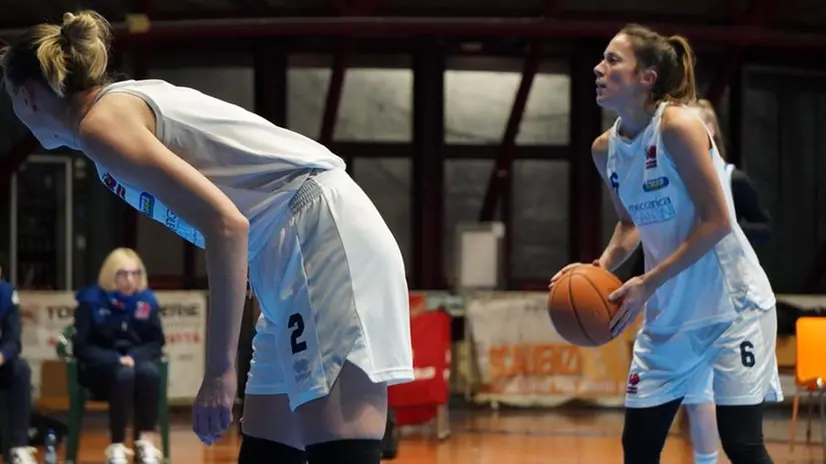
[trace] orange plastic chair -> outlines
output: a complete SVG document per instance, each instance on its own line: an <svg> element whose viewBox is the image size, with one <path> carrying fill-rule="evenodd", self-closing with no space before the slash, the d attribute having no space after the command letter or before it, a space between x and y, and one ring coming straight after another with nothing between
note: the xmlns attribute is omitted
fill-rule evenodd
<svg viewBox="0 0 826 464"><path fill-rule="evenodd" d="M812 398L813 393L817 391L820 402L821 430L824 445L826 449L826 419L824 407L826 406L826 357L826 317L800 317L796 323L796 363L795 368L796 388L793 406L793 413L790 428L790 450L794 449L796 437L796 428L801 392L806 391L808 395L808 416L806 434L806 444L811 443L812 420L814 402Z"/></svg>

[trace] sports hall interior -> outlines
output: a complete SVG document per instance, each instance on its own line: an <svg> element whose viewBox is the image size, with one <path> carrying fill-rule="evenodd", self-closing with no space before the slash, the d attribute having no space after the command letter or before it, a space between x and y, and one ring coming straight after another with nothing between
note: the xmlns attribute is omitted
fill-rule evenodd
<svg viewBox="0 0 826 464"><path fill-rule="evenodd" d="M374 202L401 246L408 272L417 381L390 395L399 441L394 461L400 464L571 463L622 463L621 430L633 332L629 331L602 348L581 348L565 343L554 330L543 307L549 278L567 263L594 260L608 241L616 220L607 191L589 157L592 141L614 121L595 102L594 68L610 38L627 22L643 23L665 34L683 34L696 49L698 90L715 106L726 139L727 158L751 176L772 219L773 239L755 248L780 300L777 349L786 400L767 407L764 435L777 463L826 463L822 401L796 384L798 359L824 358L822 340L798 340L794 327L800 317L826 318L826 157L826 4L818 0L700 0L689 2L640 0L31 0L4 2L0 17L0 40L12 39L25 27L82 8L93 8L111 20L116 33L111 62L128 79L158 78L194 88L252 110L275 123L321 141L346 160L349 171ZM19 288L24 324L22 356L32 365L35 411L68 424L71 385L67 375L71 354L58 354L63 328L72 323L73 291L96 280L100 263L112 249L123 246L137 250L147 267L151 287L162 298L168 360L169 462L214 464L235 462L240 441L235 428L211 448L203 446L191 431L189 408L203 375L205 322L209 309L203 252L122 203L97 180L96 168L79 153L66 150L45 151L15 117L5 92L0 92L0 251L5 277ZM104 402L84 405L78 462L101 462L107 439ZM663 463L691 463L693 453L682 413L674 422L663 456ZM247 307L237 363L242 381L249 360L256 304ZM801 392L796 431L791 419L795 392ZM617 274L629 278L639 257L633 257ZM820 374L826 379L826 361L816 360Z"/></svg>

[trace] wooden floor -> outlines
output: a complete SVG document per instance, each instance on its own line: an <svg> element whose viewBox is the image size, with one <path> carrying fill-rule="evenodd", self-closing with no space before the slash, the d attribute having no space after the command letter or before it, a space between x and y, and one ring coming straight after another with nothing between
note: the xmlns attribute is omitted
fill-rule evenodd
<svg viewBox="0 0 826 464"><path fill-rule="evenodd" d="M428 434L426 429L405 429L398 458L391 462L398 464L507 464L558 463L622 463L620 433L622 421L621 412L574 411L566 413L542 411L497 411L452 411L452 436L442 442ZM195 436L189 431L184 419L174 427L172 439L172 462L178 464L215 464L234 463L240 443L237 435L231 434L213 447L202 446ZM788 423L784 410L767 418L765 427L769 450L776 463L824 463L820 442L818 423L815 429L816 445L805 446L800 443L792 454L787 443ZM89 424L85 430L81 448L81 463L101 463L107 437L98 424ZM662 460L664 464L691 463L691 450L687 440L673 434L669 439ZM800 423L802 441L804 426ZM720 463L729 463L723 458Z"/></svg>

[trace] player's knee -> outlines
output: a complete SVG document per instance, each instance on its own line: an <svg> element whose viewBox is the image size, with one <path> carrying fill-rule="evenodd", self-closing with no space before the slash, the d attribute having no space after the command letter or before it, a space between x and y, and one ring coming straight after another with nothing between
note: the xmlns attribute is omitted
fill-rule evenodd
<svg viewBox="0 0 826 464"><path fill-rule="evenodd" d="M238 464L268 464L272 463L287 464L304 464L306 461L306 455L304 451L276 442L254 437L247 435L243 435L241 447L239 453Z"/></svg>
<svg viewBox="0 0 826 464"><path fill-rule="evenodd" d="M659 463L662 445L651 439L649 428L650 424L643 421L633 419L636 417L641 417L646 414L644 409L630 409L626 411L626 419L622 434L622 441L624 460L625 463L644 464L655 464Z"/></svg>
<svg viewBox="0 0 826 464"><path fill-rule="evenodd" d="M341 440L315 444L306 446L308 462L310 464L326 464L347 463L370 464L380 464L382 455L380 440L355 439L353 440Z"/></svg>
<svg viewBox="0 0 826 464"><path fill-rule="evenodd" d="M700 417L704 418L707 416L714 417L716 414L715 406L713 402L708 402L704 403L698 403L694 404L692 403L682 405L685 407L686 411L690 418L696 417Z"/></svg>
<svg viewBox="0 0 826 464"><path fill-rule="evenodd" d="M732 464L772 464L773 462L768 453L763 442L762 436L749 439L742 439L745 437L731 437L721 433L721 439L722 447Z"/></svg>
<svg viewBox="0 0 826 464"><path fill-rule="evenodd" d="M717 412L718 428L722 447L732 464L769 464L773 463L765 447L762 430L763 415L762 410L762 404L743 406L717 406Z"/></svg>
<svg viewBox="0 0 826 464"><path fill-rule="evenodd" d="M690 434L694 450L703 454L709 454L717 450L718 446L718 434L717 430L715 405L712 403L703 403L699 404L684 404L688 417Z"/></svg>

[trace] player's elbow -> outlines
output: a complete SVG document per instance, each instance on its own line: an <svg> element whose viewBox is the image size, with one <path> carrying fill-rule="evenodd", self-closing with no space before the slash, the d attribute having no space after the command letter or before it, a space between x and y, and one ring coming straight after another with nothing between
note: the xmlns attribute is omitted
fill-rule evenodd
<svg viewBox="0 0 826 464"><path fill-rule="evenodd" d="M621 229L624 232L628 232L628 233L632 232L636 230L636 226L632 219L628 218L621 218L618 220L617 227Z"/></svg>
<svg viewBox="0 0 826 464"><path fill-rule="evenodd" d="M230 237L246 236L249 232L250 227L249 220L239 212L224 218L222 222L222 231L225 236Z"/></svg>
<svg viewBox="0 0 826 464"><path fill-rule="evenodd" d="M210 223L207 230L203 231L206 237L219 240L235 240L242 237L246 237L249 232L249 220L239 212L235 212L216 216L216 220Z"/></svg>
<svg viewBox="0 0 826 464"><path fill-rule="evenodd" d="M719 214L721 215L716 215L705 222L710 230L711 235L718 241L722 239L732 231L732 224L730 218L725 214Z"/></svg>

